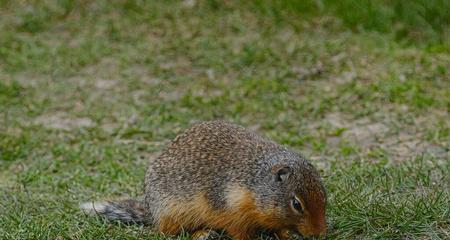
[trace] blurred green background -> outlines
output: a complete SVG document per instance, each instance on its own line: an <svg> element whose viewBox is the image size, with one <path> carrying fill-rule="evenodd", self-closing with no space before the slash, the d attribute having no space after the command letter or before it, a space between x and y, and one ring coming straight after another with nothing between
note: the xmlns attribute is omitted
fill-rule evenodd
<svg viewBox="0 0 450 240"><path fill-rule="evenodd" d="M168 239L147 228L114 224L86 216L77 209L80 202L140 195L147 161L159 154L170 139L195 122L220 118L239 123L304 154L322 172L329 197L328 217L329 227L328 239L448 239L450 231L449 212L450 124L449 120L450 92L449 1L440 0L386 1L379 0L307 1L231 1L206 0L166 1L86 1L12 1L0 0L0 239ZM187 234L174 239L189 239Z"/></svg>

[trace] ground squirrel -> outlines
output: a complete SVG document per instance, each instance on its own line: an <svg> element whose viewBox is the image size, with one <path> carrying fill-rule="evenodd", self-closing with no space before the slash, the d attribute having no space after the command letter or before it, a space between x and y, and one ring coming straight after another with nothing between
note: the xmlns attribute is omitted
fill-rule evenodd
<svg viewBox="0 0 450 240"><path fill-rule="evenodd" d="M137 223L154 226L157 231L166 235L176 235L182 232L188 232L198 239L206 239L210 230L225 230L233 239L240 240L254 239L259 231L271 232L281 239L288 238L288 231L294 231L306 236L319 236L326 232L325 210L327 201L325 189L315 168L301 156L285 147L268 140L240 126L223 121L216 120L197 124L176 137L157 159L151 159L145 178L144 189L144 198L140 200L129 199L99 203L86 203L81 206L85 212L98 214L108 219L129 223Z"/></svg>

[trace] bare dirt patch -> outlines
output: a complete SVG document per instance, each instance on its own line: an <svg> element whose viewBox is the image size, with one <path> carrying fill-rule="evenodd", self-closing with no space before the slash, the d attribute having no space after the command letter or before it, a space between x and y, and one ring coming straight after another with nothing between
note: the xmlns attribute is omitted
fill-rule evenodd
<svg viewBox="0 0 450 240"><path fill-rule="evenodd" d="M362 152L366 154L376 149L383 150L393 161L404 161L424 154L428 154L440 158L450 158L449 151L443 147L426 141L422 133L414 131L395 131L390 127L388 123L380 122L375 122L367 118L354 119L350 116L339 112L327 114L323 122L329 125L333 129L342 132L337 136L327 136L327 145L331 148L338 148L343 141L359 147ZM317 126L312 127L317 129Z"/></svg>
<svg viewBox="0 0 450 240"><path fill-rule="evenodd" d="M97 89L106 90L110 89L116 85L116 82L112 80L104 79L99 79L95 81L95 86Z"/></svg>
<svg viewBox="0 0 450 240"><path fill-rule="evenodd" d="M377 142L377 139L381 138L386 135L389 130L387 126L382 123L372 123L368 122L363 124L360 123L355 126L349 128L347 131L343 132L342 137L350 140L358 144L359 146L364 147L369 146Z"/></svg>
<svg viewBox="0 0 450 240"><path fill-rule="evenodd" d="M90 119L85 117L77 118L71 118L62 113L56 113L54 114L42 115L36 118L33 122L35 124L44 126L46 128L60 130L64 130L69 131L78 128L85 128L94 127L96 124Z"/></svg>
<svg viewBox="0 0 450 240"><path fill-rule="evenodd" d="M427 141L422 140L423 136L420 134L402 133L398 133L400 134L393 135L386 138L384 142L380 144L384 149L388 150L388 153L396 159L401 161L410 159L414 157L419 156L423 154L428 154L434 156L438 158L450 158L450 153L444 147L433 144Z"/></svg>

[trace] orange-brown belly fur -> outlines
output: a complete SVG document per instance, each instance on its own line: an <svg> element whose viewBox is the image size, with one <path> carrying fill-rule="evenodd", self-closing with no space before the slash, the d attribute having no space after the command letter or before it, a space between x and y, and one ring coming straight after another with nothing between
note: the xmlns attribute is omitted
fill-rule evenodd
<svg viewBox="0 0 450 240"><path fill-rule="evenodd" d="M183 231L191 233L198 230L205 229L226 230L234 239L251 239L252 235L260 228L275 230L281 230L283 227L277 219L276 209L264 209L264 211L257 209L253 195L250 191L242 187L233 187L231 191L227 191L227 205L224 209L216 210L211 207L204 192L197 194L192 200L188 201L173 200L169 202L159 216L159 221L156 226L161 233L169 235L175 235Z"/></svg>

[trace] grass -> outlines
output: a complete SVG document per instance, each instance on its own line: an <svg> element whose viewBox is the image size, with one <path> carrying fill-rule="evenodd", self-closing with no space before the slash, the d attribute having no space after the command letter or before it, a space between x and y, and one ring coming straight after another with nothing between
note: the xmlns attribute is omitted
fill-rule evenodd
<svg viewBox="0 0 450 240"><path fill-rule="evenodd" d="M147 159L158 155L166 142L195 121L222 118L245 125L278 142L288 145L307 156L322 172L329 195L329 239L448 239L450 234L449 209L449 110L450 92L447 1L393 1L392 5L384 1L260 1L251 2L223 1L168 2L146 1L0 1L0 168L0 239L166 239L145 228L115 225L83 215L78 209L78 203L90 200L140 195ZM348 11L353 6L363 11Z"/></svg>

